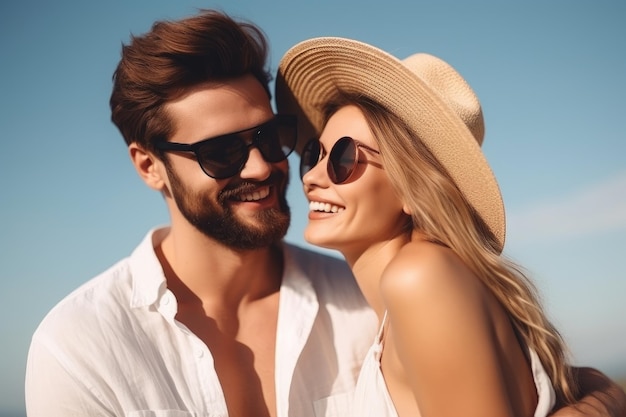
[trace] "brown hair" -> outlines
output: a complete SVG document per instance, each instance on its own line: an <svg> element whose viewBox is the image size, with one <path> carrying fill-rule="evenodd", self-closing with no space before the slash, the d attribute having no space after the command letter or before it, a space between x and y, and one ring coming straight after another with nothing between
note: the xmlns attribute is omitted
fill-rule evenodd
<svg viewBox="0 0 626 417"><path fill-rule="evenodd" d="M507 312L516 330L521 336L525 344L536 351L553 384L559 403L574 403L578 393L578 388L573 380L570 367L567 363L567 350L563 339L544 313L535 287L523 272L522 268L501 255L498 242L485 223L464 197L445 169L403 121L373 100L361 95L339 93L336 98L324 107L325 121L340 108L350 104L358 107L363 113L378 145L385 169L396 192L410 208L413 229L417 229L431 241L441 244L452 249L496 297Z"/></svg>
<svg viewBox="0 0 626 417"><path fill-rule="evenodd" d="M164 104L180 96L190 88L206 82L227 80L251 74L262 84L271 99L271 95L268 84L272 77L265 67L268 53L268 43L261 29L249 22L237 22L224 13L212 10L201 10L198 15L176 21L161 21L154 23L150 31L140 36L131 36L131 43L122 46L122 57L113 75L113 88L110 100L111 118L120 131L127 145L134 142L149 150L154 150L152 144L159 140L165 140L172 132L171 122L164 110Z"/></svg>

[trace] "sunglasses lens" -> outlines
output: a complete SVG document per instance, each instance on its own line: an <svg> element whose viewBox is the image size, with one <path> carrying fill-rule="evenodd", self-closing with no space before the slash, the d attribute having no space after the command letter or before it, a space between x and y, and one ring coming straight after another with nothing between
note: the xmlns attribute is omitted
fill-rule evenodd
<svg viewBox="0 0 626 417"><path fill-rule="evenodd" d="M329 155L328 174L331 180L336 184L340 184L348 180L352 174L357 163L357 147L355 141L348 137L343 137L337 141L331 150Z"/></svg>
<svg viewBox="0 0 626 417"><path fill-rule="evenodd" d="M267 162L274 163L285 160L295 147L297 136L295 117L285 115L276 117L270 121L258 127L244 131L217 137L203 142L196 151L197 156L205 173L213 178L220 179L231 177L239 173L248 159L250 142L259 149L264 158Z"/></svg>
<svg viewBox="0 0 626 417"><path fill-rule="evenodd" d="M197 151L198 158L204 171L210 176L217 179L227 178L236 175L241 169L247 158L248 150L244 141L238 135L234 134L232 135L227 135L206 141Z"/></svg>
<svg viewBox="0 0 626 417"><path fill-rule="evenodd" d="M273 120L259 127L257 131L256 143L263 156L267 162L276 163L284 160L294 149L296 141L296 128L295 119L278 116Z"/></svg>
<svg viewBox="0 0 626 417"><path fill-rule="evenodd" d="M310 171L318 162L320 158L320 142L316 139L311 139L304 147L301 153L300 164L300 178L302 179L304 175Z"/></svg>

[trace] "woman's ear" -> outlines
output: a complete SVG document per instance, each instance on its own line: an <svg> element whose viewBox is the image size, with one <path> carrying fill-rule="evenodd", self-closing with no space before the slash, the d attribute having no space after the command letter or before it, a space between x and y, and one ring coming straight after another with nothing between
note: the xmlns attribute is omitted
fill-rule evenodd
<svg viewBox="0 0 626 417"><path fill-rule="evenodd" d="M131 143L129 146L129 155L134 166L141 179L151 188L158 191L162 191L165 185L165 182L163 176L162 162L152 153L135 143Z"/></svg>
<svg viewBox="0 0 626 417"><path fill-rule="evenodd" d="M412 214L412 211L409 206L405 203L404 203L402 208L403 212L409 216L413 215Z"/></svg>

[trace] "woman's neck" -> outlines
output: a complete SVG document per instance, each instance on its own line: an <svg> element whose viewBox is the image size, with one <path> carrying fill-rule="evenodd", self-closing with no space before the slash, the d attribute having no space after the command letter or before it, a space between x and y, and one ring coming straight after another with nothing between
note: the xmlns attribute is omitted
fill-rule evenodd
<svg viewBox="0 0 626 417"><path fill-rule="evenodd" d="M364 295L368 303L376 312L381 320L386 308L384 305L380 292L380 282L383 271L404 245L410 241L410 235L404 234L397 236L390 240L385 240L369 246L363 250L348 252L342 252L352 271L360 288Z"/></svg>

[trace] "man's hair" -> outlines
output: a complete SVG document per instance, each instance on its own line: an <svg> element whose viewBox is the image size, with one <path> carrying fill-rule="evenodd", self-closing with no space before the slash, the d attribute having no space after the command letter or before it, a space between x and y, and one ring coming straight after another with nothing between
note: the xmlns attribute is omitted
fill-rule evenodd
<svg viewBox="0 0 626 417"><path fill-rule="evenodd" d="M268 84L272 76L266 68L268 49L268 42L262 30L250 22L236 21L224 13L212 10L201 10L198 15L175 21L157 21L150 31L140 36L132 36L129 44L122 46L122 57L113 75L113 88L110 100L111 119L120 131L127 145L135 142L147 150L154 150L153 144L157 141L166 139L173 131L172 122L163 108L166 103L180 97L191 88L204 83L228 80L251 74L264 86L270 100L271 96Z"/></svg>

